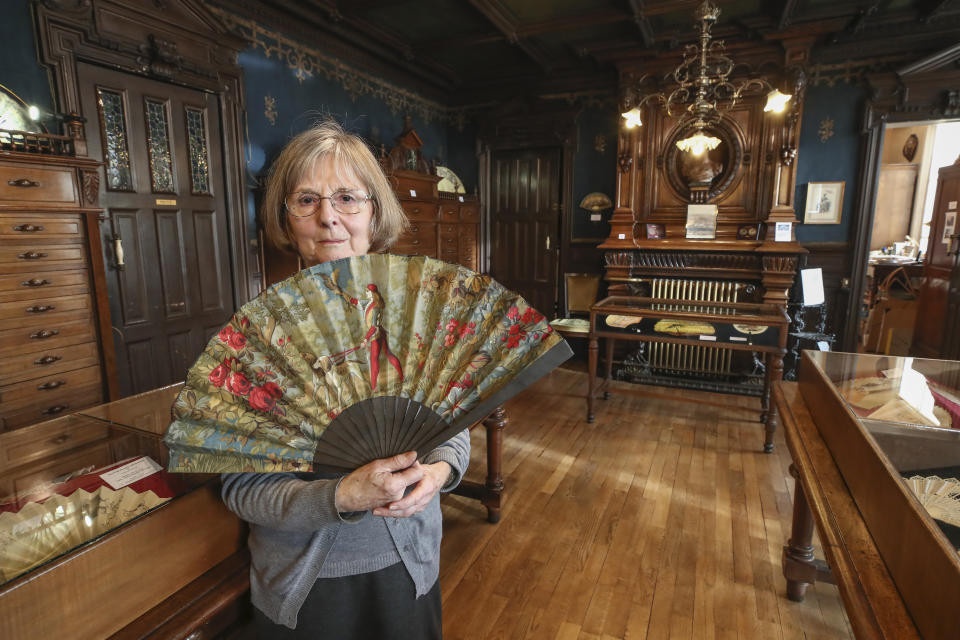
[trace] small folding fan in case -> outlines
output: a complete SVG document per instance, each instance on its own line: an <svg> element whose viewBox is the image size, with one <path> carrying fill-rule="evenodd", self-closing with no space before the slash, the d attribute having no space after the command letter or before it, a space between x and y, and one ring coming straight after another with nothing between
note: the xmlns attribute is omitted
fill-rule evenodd
<svg viewBox="0 0 960 640"><path fill-rule="evenodd" d="M415 449L422 456L472 424L571 356L570 347L551 330L546 318L517 296L486 276L430 258L375 254L319 264L275 285L237 311L229 324L213 337L190 371L175 404L165 440L170 450L169 470L187 472L350 471L372 460Z"/></svg>

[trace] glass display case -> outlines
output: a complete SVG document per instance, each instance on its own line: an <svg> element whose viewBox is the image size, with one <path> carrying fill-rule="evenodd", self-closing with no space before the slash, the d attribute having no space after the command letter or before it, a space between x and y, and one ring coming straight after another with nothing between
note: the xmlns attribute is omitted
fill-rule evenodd
<svg viewBox="0 0 960 640"><path fill-rule="evenodd" d="M197 474L171 474L166 471L168 456L161 437L170 419L170 408L181 385L172 385L0 435L0 609L13 614L0 616L0 637L106 637L125 627L243 547L243 524L221 504L216 477ZM104 603L111 603L109 615L104 615Z"/></svg>
<svg viewBox="0 0 960 640"><path fill-rule="evenodd" d="M844 483L878 553L922 638L960 638L960 621L954 612L960 599L960 477L960 362L879 355L804 351L798 386L805 408L785 407L794 418L808 412ZM802 452L795 432L787 437L806 488L815 490L820 478L811 473L806 460L816 457L816 447L806 443ZM825 493L810 500L830 501ZM794 425L790 429L802 431L803 427Z"/></svg>

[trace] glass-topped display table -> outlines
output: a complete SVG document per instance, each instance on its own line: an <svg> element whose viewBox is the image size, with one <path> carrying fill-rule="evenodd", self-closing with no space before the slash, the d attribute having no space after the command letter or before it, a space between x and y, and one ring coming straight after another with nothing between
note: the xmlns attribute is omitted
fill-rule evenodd
<svg viewBox="0 0 960 640"><path fill-rule="evenodd" d="M46 637L95 638L167 628L173 636L224 607L224 598L232 588L234 599L246 589L247 568L243 524L220 502L218 480L212 476L166 473L167 456L162 437L179 384L135 396L0 435L0 637L7 639ZM176 593L180 609L195 608L185 616L161 612L158 607ZM219 604L202 597L204 591L218 590Z"/></svg>
<svg viewBox="0 0 960 640"><path fill-rule="evenodd" d="M594 420L594 398L600 393L606 394L611 377L615 343L619 340L669 344L678 369L686 366L682 361L692 358L720 363L732 351L764 353L761 423L765 423L764 452L773 451L773 435L777 422L775 411L769 410L770 383L782 377L789 318L781 306L770 304L692 301L630 296L610 296L592 306L590 318L589 368L587 402L587 422ZM596 383L599 343L600 338L605 339L605 378L600 384Z"/></svg>
<svg viewBox="0 0 960 640"><path fill-rule="evenodd" d="M798 383L778 383L773 392L793 460L791 471L796 477L792 533L782 559L788 597L801 601L807 585L828 575L814 559L812 537L814 524L857 637L906 638L960 638L960 619L955 614L960 598L960 401L960 362L928 360L901 357L804 351Z"/></svg>

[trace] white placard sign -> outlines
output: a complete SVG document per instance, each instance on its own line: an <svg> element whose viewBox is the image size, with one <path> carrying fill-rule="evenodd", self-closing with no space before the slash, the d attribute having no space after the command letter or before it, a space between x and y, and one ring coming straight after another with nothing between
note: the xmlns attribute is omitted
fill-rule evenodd
<svg viewBox="0 0 960 640"><path fill-rule="evenodd" d="M464 202L464 198L463 196L459 196L458 198L459 202L463 203Z"/></svg>
<svg viewBox="0 0 960 640"><path fill-rule="evenodd" d="M590 218L591 222L596 222L601 221L601 214L597 213L592 213L591 215L590 213Z"/></svg>
<svg viewBox="0 0 960 640"><path fill-rule="evenodd" d="M791 242L791 235L792 223L788 222L777 222L775 225L775 242Z"/></svg>
<svg viewBox="0 0 960 640"><path fill-rule="evenodd" d="M118 490L152 474L162 469L162 467L150 458L144 456L122 465L116 468L101 474L101 478L114 490Z"/></svg>
<svg viewBox="0 0 960 640"><path fill-rule="evenodd" d="M410 196L411 197L416 198L417 196L416 190L412 189L409 190Z"/></svg>
<svg viewBox="0 0 960 640"><path fill-rule="evenodd" d="M951 245L952 241L951 237L955 232L957 220L957 211L947 211L945 214L944 224L942 236L942 242L947 245Z"/></svg>
<svg viewBox="0 0 960 640"><path fill-rule="evenodd" d="M818 341L817 344L819 350L822 351L831 351L830 344L828 341Z"/></svg>
<svg viewBox="0 0 960 640"><path fill-rule="evenodd" d="M625 234L621 234L623 233L619 234L618 235L618 239L622 239L621 240L625 239Z"/></svg>
<svg viewBox="0 0 960 640"><path fill-rule="evenodd" d="M823 304L825 300L822 273L822 268L801 269L801 281L803 297L803 304L806 306L811 306Z"/></svg>

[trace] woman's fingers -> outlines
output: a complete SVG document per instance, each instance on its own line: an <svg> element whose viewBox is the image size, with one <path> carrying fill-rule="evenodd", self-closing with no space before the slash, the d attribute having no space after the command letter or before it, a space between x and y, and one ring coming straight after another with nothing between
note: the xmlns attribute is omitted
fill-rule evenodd
<svg viewBox="0 0 960 640"><path fill-rule="evenodd" d="M407 487L420 481L423 476L423 467L416 463L416 453L411 451L384 459L375 460L357 469L343 478L337 489L336 504L339 511L345 512L369 510L402 498Z"/></svg>

